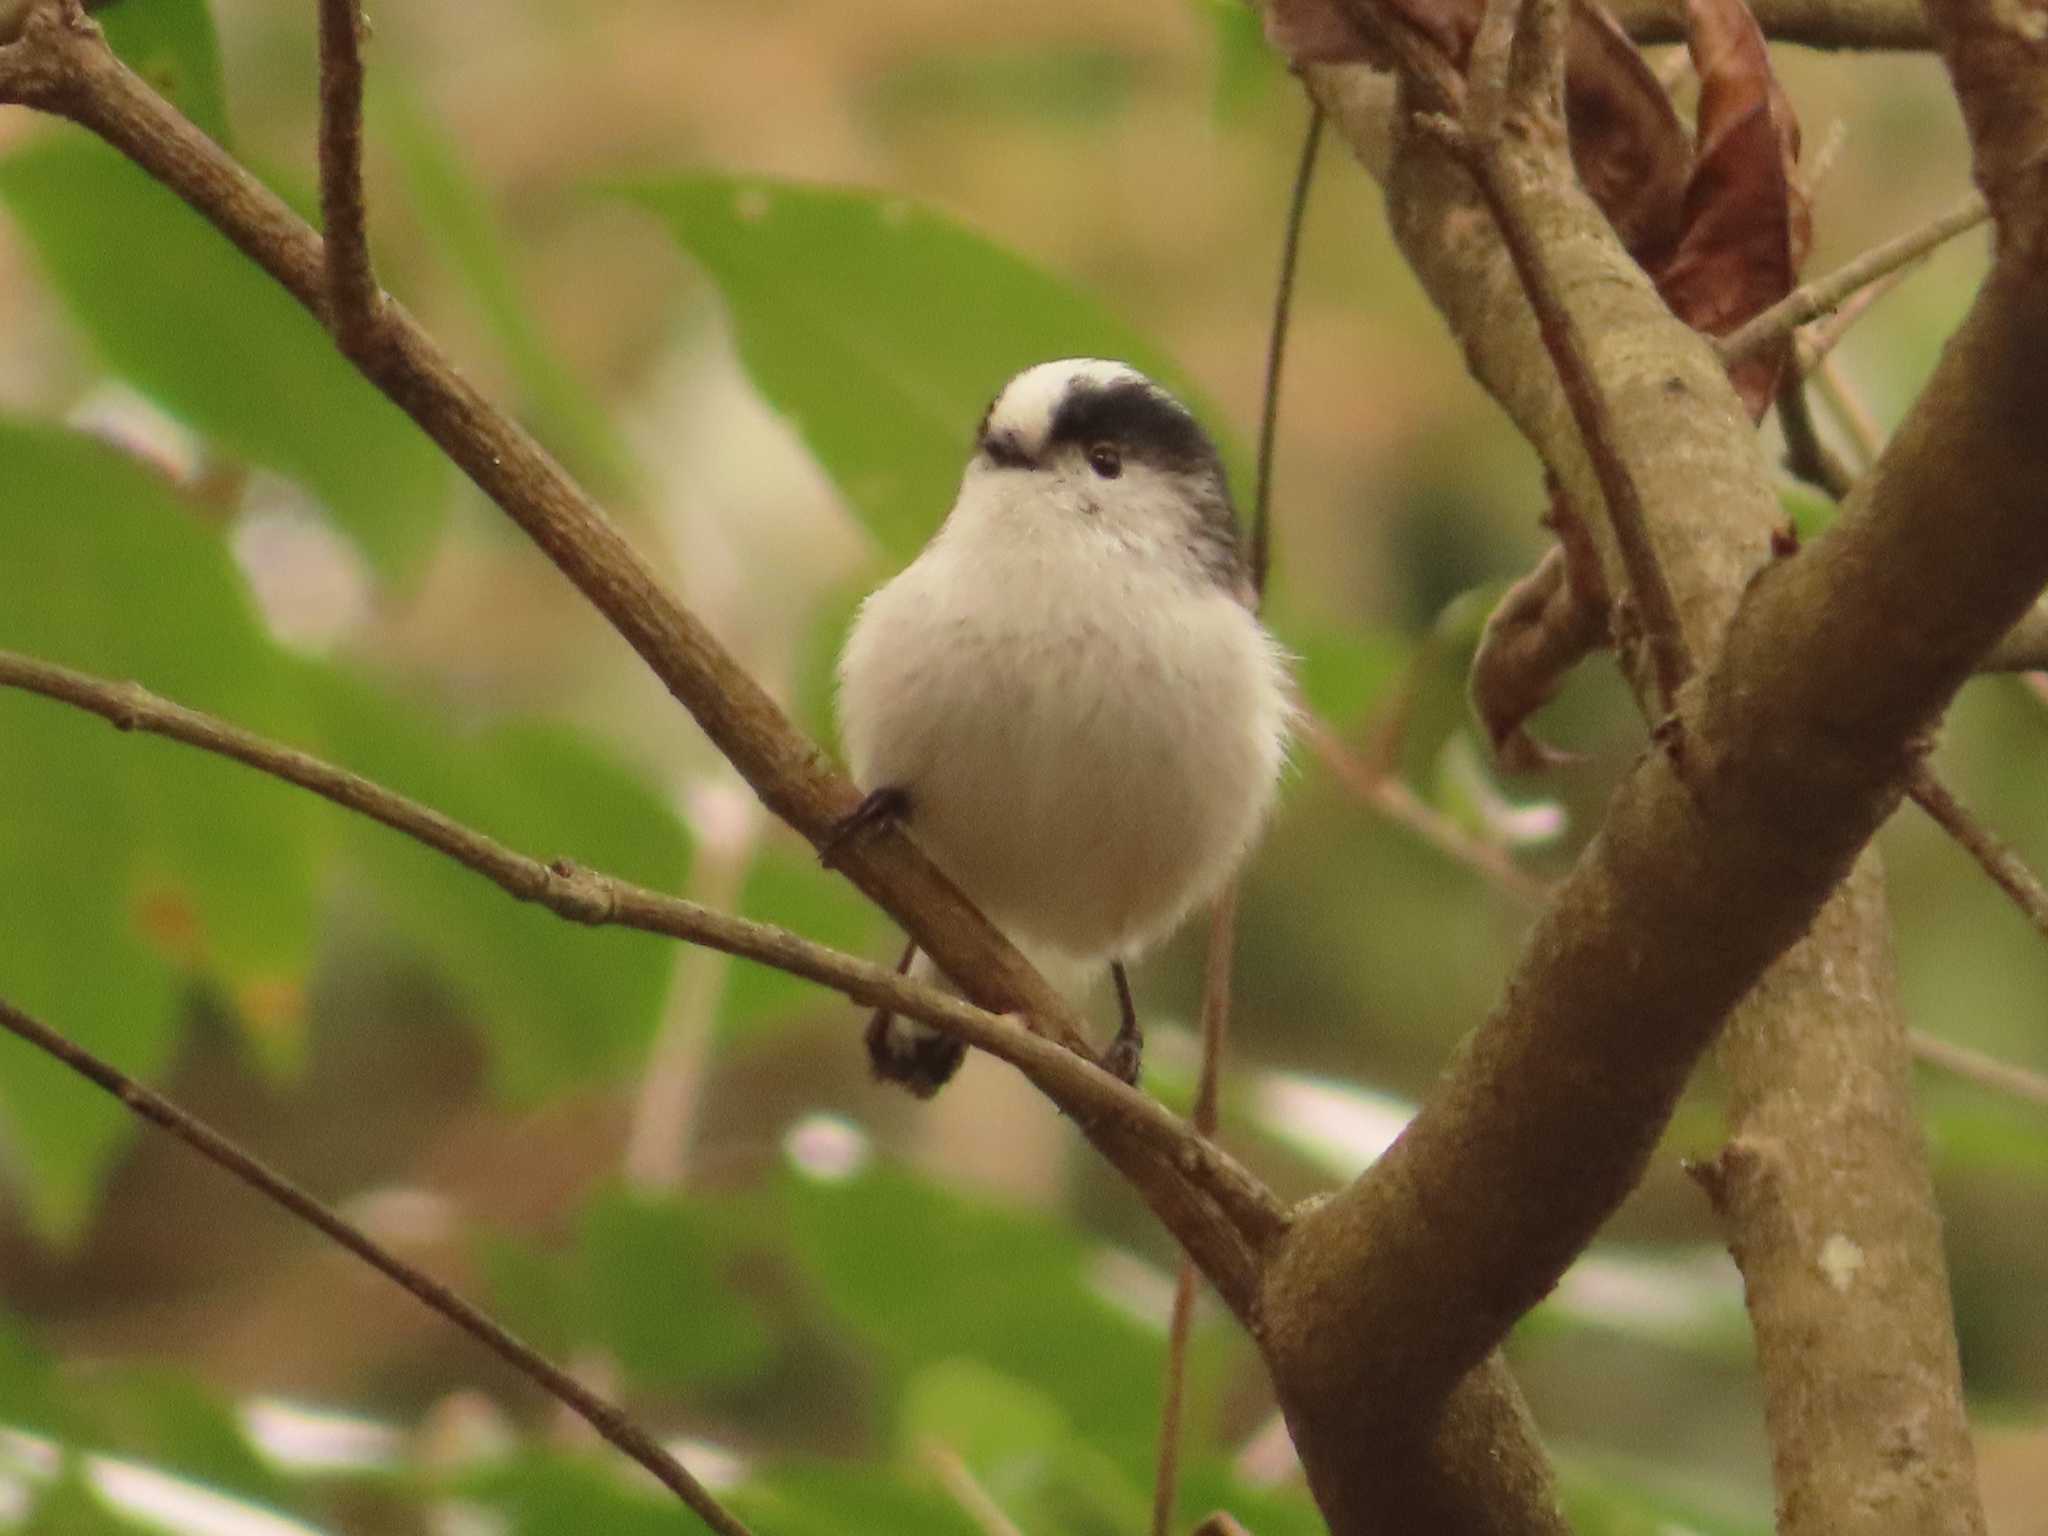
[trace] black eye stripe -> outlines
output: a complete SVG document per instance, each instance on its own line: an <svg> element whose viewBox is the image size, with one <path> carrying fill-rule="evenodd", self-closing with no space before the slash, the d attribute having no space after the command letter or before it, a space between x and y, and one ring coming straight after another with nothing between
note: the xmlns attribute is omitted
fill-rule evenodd
<svg viewBox="0 0 2048 1536"><path fill-rule="evenodd" d="M1216 451L1199 425L1185 409L1158 389L1137 380L1101 386L1082 384L1065 396L1054 416L1047 447L1107 443L1122 448L1127 455L1170 470L1188 472L1219 467Z"/></svg>

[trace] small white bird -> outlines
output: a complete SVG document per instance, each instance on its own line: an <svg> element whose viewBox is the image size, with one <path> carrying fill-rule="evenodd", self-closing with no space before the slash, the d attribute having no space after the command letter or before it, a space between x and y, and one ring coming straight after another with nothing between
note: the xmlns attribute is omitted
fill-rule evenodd
<svg viewBox="0 0 2048 1536"><path fill-rule="evenodd" d="M1192 909L1217 893L1246 856L1272 806L1293 710L1286 657L1253 613L1254 595L1221 463L1210 440L1180 401L1127 365L1091 358L1042 363L1013 378L985 413L955 506L925 550L862 605L840 658L838 705L844 745L866 799L826 850L878 821L896 819L927 854L1058 985L1110 961L1123 1021L1103 1065L1134 1083L1143 1046L1123 964L1171 933ZM870 1024L866 1040L876 1074L928 1096L953 1075L965 1048L927 1026L882 1014Z"/></svg>

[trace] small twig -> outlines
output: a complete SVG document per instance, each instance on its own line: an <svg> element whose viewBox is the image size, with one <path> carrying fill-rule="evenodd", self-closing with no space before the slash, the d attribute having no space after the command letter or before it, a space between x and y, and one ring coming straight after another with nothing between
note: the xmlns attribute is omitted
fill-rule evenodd
<svg viewBox="0 0 2048 1536"><path fill-rule="evenodd" d="M1886 296L1910 277L1913 269L1909 267L1896 270L1858 290L1831 312L1800 328L1794 336L1794 366L1800 375L1813 374L1859 321Z"/></svg>
<svg viewBox="0 0 2048 1536"><path fill-rule="evenodd" d="M453 1290L396 1257L320 1201L175 1104L1 999L0 1026L120 1100L135 1114L165 1130L220 1167L371 1265L581 1416L604 1439L645 1468L720 1536L750 1536L748 1529L650 1435L611 1404L550 1363Z"/></svg>
<svg viewBox="0 0 2048 1536"><path fill-rule="evenodd" d="M1968 199L1916 230L1870 249L1828 275L1798 287L1715 344L1723 363L1738 361L1806 323L1832 311L1863 287L1923 258L1941 244L1989 219L1989 208L1980 194L1972 194Z"/></svg>
<svg viewBox="0 0 2048 1536"><path fill-rule="evenodd" d="M1522 868L1498 848L1475 839L1441 813L1423 802L1397 777L1373 769L1343 742L1331 725L1310 714L1301 727L1303 737L1322 762L1348 791L1379 813L1413 831L1433 847L1482 876L1492 887L1528 909L1540 908L1549 898L1548 885Z"/></svg>
<svg viewBox="0 0 2048 1536"><path fill-rule="evenodd" d="M319 0L320 98L319 163L328 323L342 351L354 356L374 340L382 315L382 296L370 260L362 169L362 113L364 76L361 54L363 22L360 0Z"/></svg>
<svg viewBox="0 0 2048 1536"><path fill-rule="evenodd" d="M1201 1006L1201 1060L1191 1123L1198 1136L1213 1138L1219 1123L1222 1068L1230 1015L1238 888L1235 880L1219 895L1212 909ZM1179 1463L1184 1421L1186 1366L1199 1278L1192 1260L1184 1255L1179 1270L1170 1320L1155 1477L1152 1536L1171 1536L1177 1503Z"/></svg>
<svg viewBox="0 0 2048 1536"><path fill-rule="evenodd" d="M1001 1508L958 1453L949 1446L934 1439L925 1441L921 1447L923 1458L947 1493L985 1536L1023 1536L1022 1532Z"/></svg>
<svg viewBox="0 0 2048 1536"><path fill-rule="evenodd" d="M1796 371L1787 369L1780 378L1777 399L1780 423L1786 442L1786 468L1796 477L1815 486L1837 502L1847 496L1857 477L1834 451L1820 439L1805 392L1804 378Z"/></svg>
<svg viewBox="0 0 2048 1536"><path fill-rule="evenodd" d="M1913 1053L1922 1062L1953 1074L1974 1084L2037 1106L2048 1108L2048 1077L2000 1060L1985 1053L1917 1031L1912 1031L1910 1037Z"/></svg>
<svg viewBox="0 0 2048 1536"><path fill-rule="evenodd" d="M1292 187L1267 349L1250 539L1250 567L1254 592L1263 598L1270 568L1270 506L1274 447L1276 440L1280 380L1284 363L1305 213L1324 124L1322 109L1311 98L1309 115Z"/></svg>
<svg viewBox="0 0 2048 1536"><path fill-rule="evenodd" d="M1250 1532L1227 1512L1217 1511L1206 1518L1191 1532L1191 1536L1251 1536Z"/></svg>
<svg viewBox="0 0 2048 1536"><path fill-rule="evenodd" d="M1201 1178L1210 1197L1249 1235L1270 1237L1283 1227L1286 1215L1263 1185L1158 1104L1012 1016L992 1014L939 989L777 927L723 913L560 860L544 863L356 774L208 715L171 703L133 684L118 684L0 650L0 686L33 692L100 716L119 728L158 735L220 755L299 786L416 840L477 872L511 895L586 926L614 925L674 938L762 963L833 989L856 1001L926 1022L1017 1067L1071 1115L1114 1120L1193 1177Z"/></svg>
<svg viewBox="0 0 2048 1536"><path fill-rule="evenodd" d="M1973 857L1985 873L2009 897L2042 936L2048 939L2048 890L2012 848L2003 842L1969 811L1926 763L1921 763L1908 781L1908 794L1947 834Z"/></svg>
<svg viewBox="0 0 2048 1536"><path fill-rule="evenodd" d="M1883 429L1842 372L1835 357L1829 356L1822 359L1811 375L1833 414L1852 440L1865 467L1874 464L1883 452L1885 441Z"/></svg>

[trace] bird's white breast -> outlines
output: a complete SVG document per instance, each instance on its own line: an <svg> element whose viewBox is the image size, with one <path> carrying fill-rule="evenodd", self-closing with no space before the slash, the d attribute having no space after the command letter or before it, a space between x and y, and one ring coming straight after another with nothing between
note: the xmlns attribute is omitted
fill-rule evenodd
<svg viewBox="0 0 2048 1536"><path fill-rule="evenodd" d="M1128 956L1160 938L1223 883L1253 841L1273 799L1290 712L1283 659L1255 618L1221 587L1157 560L1103 557L1041 534L1025 541L940 539L864 605L841 660L841 714L846 750L862 787L901 786L910 796L909 834L1007 931L1079 959Z"/></svg>

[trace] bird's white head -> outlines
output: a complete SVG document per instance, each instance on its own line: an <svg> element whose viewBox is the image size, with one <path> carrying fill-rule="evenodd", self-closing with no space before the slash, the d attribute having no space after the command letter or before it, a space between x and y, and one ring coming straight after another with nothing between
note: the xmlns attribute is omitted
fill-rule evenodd
<svg viewBox="0 0 2048 1536"><path fill-rule="evenodd" d="M1213 443L1182 402L1131 366L1107 359L1077 358L1041 363L1015 376L991 403L977 431L975 450L950 522L962 536L1044 539L1065 527L1077 538L1124 549L1235 590L1242 585L1244 569L1236 521L1221 460Z"/></svg>

